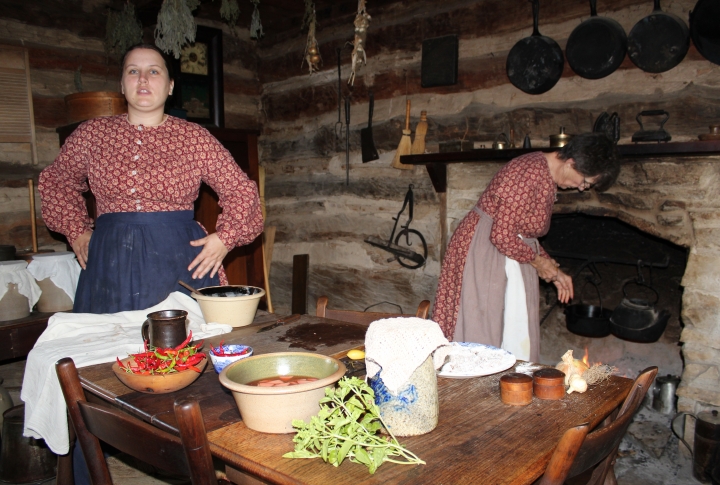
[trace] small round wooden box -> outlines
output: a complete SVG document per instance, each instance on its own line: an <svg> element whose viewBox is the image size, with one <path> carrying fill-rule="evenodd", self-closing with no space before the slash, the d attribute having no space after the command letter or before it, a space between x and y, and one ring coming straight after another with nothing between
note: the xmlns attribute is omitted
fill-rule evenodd
<svg viewBox="0 0 720 485"><path fill-rule="evenodd" d="M510 373L500 377L500 395L503 403L511 405L527 405L532 402L533 384L532 378L528 375L520 373Z"/></svg>
<svg viewBox="0 0 720 485"><path fill-rule="evenodd" d="M540 399L549 400L560 400L565 394L565 387L564 383L565 373L559 370L552 368L544 368L533 373L533 394Z"/></svg>

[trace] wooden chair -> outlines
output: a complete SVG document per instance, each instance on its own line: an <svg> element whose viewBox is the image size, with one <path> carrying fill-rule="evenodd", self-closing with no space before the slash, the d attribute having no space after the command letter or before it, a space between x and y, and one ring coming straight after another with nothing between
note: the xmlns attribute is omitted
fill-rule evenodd
<svg viewBox="0 0 720 485"><path fill-rule="evenodd" d="M431 302L424 300L419 304L416 314L383 313L379 312L366 312L343 310L336 310L328 309L328 297L322 296L318 298L316 308L316 316L353 323L368 325L376 320L385 318L402 317L417 317L427 319Z"/></svg>
<svg viewBox="0 0 720 485"><path fill-rule="evenodd" d="M180 434L179 438L115 409L87 402L78 375L74 362L71 358L64 358L56 363L56 370L74 429L87 462L92 483L96 485L111 485L112 482L99 439L123 452L161 469L190 476L193 485L218 485L200 408L196 401L186 401L176 402L174 408Z"/></svg>
<svg viewBox="0 0 720 485"><path fill-rule="evenodd" d="M635 413L641 404L659 369L653 366L643 370L635 381L616 418L606 426L590 432L588 424L582 424L566 431L554 452L544 474L534 485L563 485L568 478L590 475L586 483L590 485L618 485L613 468L620 442L627 430Z"/></svg>

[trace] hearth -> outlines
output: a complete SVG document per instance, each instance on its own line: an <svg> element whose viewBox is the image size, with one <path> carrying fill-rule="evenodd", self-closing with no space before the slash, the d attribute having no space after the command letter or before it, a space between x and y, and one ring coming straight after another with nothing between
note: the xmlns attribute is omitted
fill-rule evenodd
<svg viewBox="0 0 720 485"><path fill-rule="evenodd" d="M589 216L581 213L554 214L550 232L542 241L544 248L558 255L556 259L568 274L577 274L574 279L576 293L574 303L601 305L607 310L624 309L624 287L626 295L652 302L659 312L667 312L667 323L661 336L655 342L639 343L634 336L616 332L623 339L611 334L595 338L578 335L567 330L565 313L559 305L552 307L556 299L554 287L543 282L541 287L545 297L541 304L541 315L546 317L541 327L541 359L543 363L555 363L566 350L572 349L580 356L587 347L591 362L600 362L618 367L618 374L634 377L643 369L651 365L659 366L659 375L670 374L680 376L683 370L680 342L681 323L680 316L682 295L681 280L685 271L688 250L672 243L647 234L614 218ZM590 264L581 257L586 255L604 261ZM635 284L640 277L645 285Z"/></svg>

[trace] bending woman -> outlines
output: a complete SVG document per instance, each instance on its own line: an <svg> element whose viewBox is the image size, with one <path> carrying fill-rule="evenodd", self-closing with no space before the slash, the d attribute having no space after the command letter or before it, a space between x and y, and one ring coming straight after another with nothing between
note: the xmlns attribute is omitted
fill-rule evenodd
<svg viewBox="0 0 720 485"><path fill-rule="evenodd" d="M619 161L615 146L605 134L590 133L576 136L556 153L533 152L513 159L495 175L472 211L461 221L450 240L443 263L436 294L433 317L449 340L483 343L508 349L521 359L539 361L539 292L538 277L553 283L557 287L559 301L566 303L573 298L573 281L545 251L536 240L548 232L558 188L584 190L594 187L599 191L607 190L615 181L619 173Z"/></svg>
<svg viewBox="0 0 720 485"><path fill-rule="evenodd" d="M237 165L228 151L205 129L193 123L164 114L164 105L174 86L170 65L162 52L153 45L142 44L130 48L124 57L121 86L128 103L128 114L93 119L81 124L67 140L56 160L41 173L39 181L43 218L48 228L66 235L82 268L74 306L74 312L107 313L148 308L162 301L173 291L188 292L177 284L179 279L194 279L197 287L227 284L222 265L223 258L234 246L251 243L264 229L257 187ZM193 205L202 182L207 183L218 195L222 212L218 218L215 233L209 235L199 223L193 220ZM94 229L81 194L91 188L97 200L97 216Z"/></svg>

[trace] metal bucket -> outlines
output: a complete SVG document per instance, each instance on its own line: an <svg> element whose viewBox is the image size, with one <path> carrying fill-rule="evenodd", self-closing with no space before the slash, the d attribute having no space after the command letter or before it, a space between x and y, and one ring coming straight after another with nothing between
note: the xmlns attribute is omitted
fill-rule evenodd
<svg viewBox="0 0 720 485"><path fill-rule="evenodd" d="M50 450L42 439L27 438L23 436L24 418L24 404L9 409L3 414L2 435L2 443L0 453L0 483L19 484L41 483L56 477L57 456Z"/></svg>

